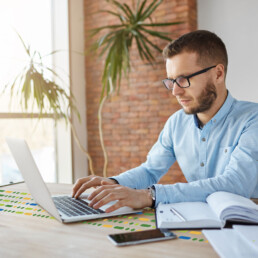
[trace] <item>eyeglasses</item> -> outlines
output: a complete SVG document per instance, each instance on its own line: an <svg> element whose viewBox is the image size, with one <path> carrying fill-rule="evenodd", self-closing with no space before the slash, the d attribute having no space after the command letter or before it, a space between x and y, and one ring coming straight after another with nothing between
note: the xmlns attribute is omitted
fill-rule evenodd
<svg viewBox="0 0 258 258"><path fill-rule="evenodd" d="M217 66L215 65L201 70L190 75L186 76L180 76L175 79L169 79L169 78L162 80L163 83L165 87L169 90L173 90L174 86L174 82L175 83L181 88L186 88L190 87L190 81L189 79L197 75L204 73L213 68Z"/></svg>

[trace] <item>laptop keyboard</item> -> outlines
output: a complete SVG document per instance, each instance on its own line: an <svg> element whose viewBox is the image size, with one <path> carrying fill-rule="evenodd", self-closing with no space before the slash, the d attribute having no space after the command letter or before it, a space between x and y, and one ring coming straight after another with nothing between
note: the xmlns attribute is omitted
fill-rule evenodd
<svg viewBox="0 0 258 258"><path fill-rule="evenodd" d="M74 216L89 215L94 214L98 214L105 213L103 210L97 209L92 208L88 206L88 204L84 201L80 199L76 199L68 196L57 196L52 198L58 210L62 212L66 215L70 217Z"/></svg>

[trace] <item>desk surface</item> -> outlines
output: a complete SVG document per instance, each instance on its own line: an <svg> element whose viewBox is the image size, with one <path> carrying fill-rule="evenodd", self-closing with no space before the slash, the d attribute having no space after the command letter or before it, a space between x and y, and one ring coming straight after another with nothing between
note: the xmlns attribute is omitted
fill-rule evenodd
<svg viewBox="0 0 258 258"><path fill-rule="evenodd" d="M16 214L12 214L7 212L1 212L0 228L1 242L0 256L3 257L87 257L178 257L218 257L210 244L206 242L190 241L179 239L125 247L116 247L107 239L107 235L111 233L118 233L126 230L118 230L113 227L100 227L85 223L62 224L54 219L45 219L29 216L24 216ZM52 194L56 194L71 193L72 185L58 184L48 184L49 189ZM25 184L20 184L16 185L1 187L5 190L29 192Z"/></svg>

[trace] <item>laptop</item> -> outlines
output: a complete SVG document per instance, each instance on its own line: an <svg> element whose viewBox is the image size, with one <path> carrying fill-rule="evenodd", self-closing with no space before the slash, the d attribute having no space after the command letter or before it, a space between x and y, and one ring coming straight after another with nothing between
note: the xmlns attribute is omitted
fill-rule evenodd
<svg viewBox="0 0 258 258"><path fill-rule="evenodd" d="M108 217L128 214L135 213L142 211L143 210L135 210L129 207L123 207L113 212L105 213L105 210L117 201L111 202L103 206L98 209L94 209L88 206L89 200L87 200L87 194L83 194L79 199L75 199L68 195L51 196L46 184L45 184L28 146L25 140L19 139L7 138L6 140L9 147L14 158L32 196L37 204L47 211L60 222L65 223L75 222Z"/></svg>

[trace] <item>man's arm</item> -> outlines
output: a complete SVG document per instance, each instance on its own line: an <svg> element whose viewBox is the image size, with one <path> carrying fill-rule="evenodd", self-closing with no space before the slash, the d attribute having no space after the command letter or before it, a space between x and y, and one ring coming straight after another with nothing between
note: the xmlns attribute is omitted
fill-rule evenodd
<svg viewBox="0 0 258 258"><path fill-rule="evenodd" d="M258 119L253 119L247 123L243 132L242 133L237 145L232 153L228 164L223 171L218 171L218 176L187 183L178 183L171 185L164 185L156 184L158 180L167 170L170 163L166 162L164 166L162 156L168 157L165 160L171 159L171 166L174 161L174 156L173 151L169 151L168 145L163 143L167 141L167 137L161 134L157 143L157 148L154 146L150 153L146 162L138 168L130 170L114 178L122 185L133 187L140 189L155 184L156 193L156 206L159 202L168 203L190 201L205 201L208 195L217 191L225 191L235 193L247 197L251 197L254 192L258 193L258 139L257 135L258 129Z"/></svg>

